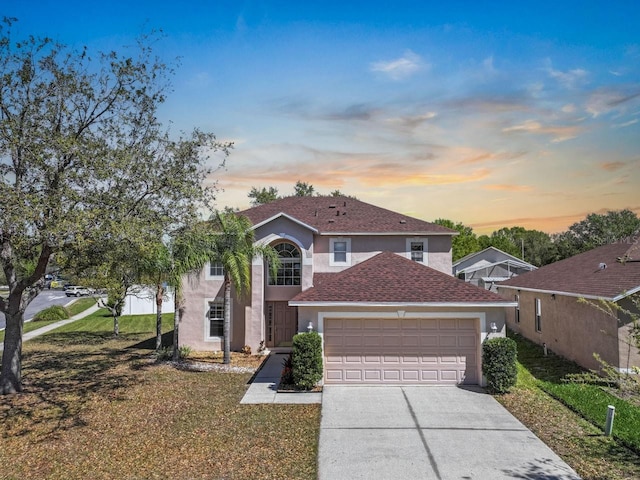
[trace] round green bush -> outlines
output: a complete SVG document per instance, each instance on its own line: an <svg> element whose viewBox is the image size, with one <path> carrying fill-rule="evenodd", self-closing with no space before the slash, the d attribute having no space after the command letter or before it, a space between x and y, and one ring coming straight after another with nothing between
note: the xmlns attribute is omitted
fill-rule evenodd
<svg viewBox="0 0 640 480"><path fill-rule="evenodd" d="M493 393L506 393L516 384L517 378L517 345L515 341L509 338L502 337L488 339L483 343L482 364L482 371L486 378L488 389Z"/></svg>
<svg viewBox="0 0 640 480"><path fill-rule="evenodd" d="M58 305L53 305L43 310L38 313L33 317L33 321L57 321L66 319L70 318L69 312L64 306Z"/></svg>
<svg viewBox="0 0 640 480"><path fill-rule="evenodd" d="M320 335L315 331L313 332L296 334L293 338L292 359L292 370L294 383L297 388L309 390L313 388L322 378L323 373L322 342Z"/></svg>

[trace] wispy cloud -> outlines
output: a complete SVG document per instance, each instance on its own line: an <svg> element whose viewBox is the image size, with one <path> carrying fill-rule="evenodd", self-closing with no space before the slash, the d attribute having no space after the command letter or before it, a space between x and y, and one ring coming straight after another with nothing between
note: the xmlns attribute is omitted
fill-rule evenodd
<svg viewBox="0 0 640 480"><path fill-rule="evenodd" d="M595 118L601 115L614 111L621 112L625 111L627 104L635 105L640 97L639 87L636 86L634 91L629 92L618 89L600 89L592 93L586 103L586 111Z"/></svg>
<svg viewBox="0 0 640 480"><path fill-rule="evenodd" d="M612 127L615 128L622 128L630 126L635 124L638 123L639 120L637 118L629 121L617 124L613 124Z"/></svg>
<svg viewBox="0 0 640 480"><path fill-rule="evenodd" d="M582 128L575 126L542 125L542 123L532 120L528 120L522 123L501 129L505 133L518 133L518 132L549 135L553 137L551 141L554 143L558 143L575 138L580 132Z"/></svg>
<svg viewBox="0 0 640 480"><path fill-rule="evenodd" d="M566 88L572 88L586 81L588 76L588 72L581 68L577 68L563 71L552 68L550 60L548 64L547 72L550 77L556 80Z"/></svg>
<svg viewBox="0 0 640 480"><path fill-rule="evenodd" d="M533 190L532 186L524 185L502 184L492 184L481 187L487 190L499 191L516 192L527 192Z"/></svg>
<svg viewBox="0 0 640 480"><path fill-rule="evenodd" d="M617 161L613 162L603 162L599 164L599 167L604 170L613 172L618 170L626 166L626 163L620 161Z"/></svg>
<svg viewBox="0 0 640 480"><path fill-rule="evenodd" d="M422 69L430 67L429 65L423 62L422 58L418 55L410 50L407 50L402 57L388 61L381 61L375 62L370 65L370 70L376 72L384 74L394 80L402 80L411 76Z"/></svg>

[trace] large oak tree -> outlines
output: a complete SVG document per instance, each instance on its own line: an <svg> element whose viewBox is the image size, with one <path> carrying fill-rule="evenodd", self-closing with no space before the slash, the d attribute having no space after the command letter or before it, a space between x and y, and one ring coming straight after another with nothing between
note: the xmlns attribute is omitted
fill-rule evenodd
<svg viewBox="0 0 640 480"><path fill-rule="evenodd" d="M210 192L202 187L208 168L208 155L214 153L223 162L229 146L218 142L212 134L195 131L175 139L157 120L158 106L164 101L172 69L157 59L150 46L156 37L143 37L132 47L123 51L94 54L85 49L78 51L44 38L13 39L12 20L5 19L0 29L0 262L9 287L8 297L0 298L0 309L6 316L6 328L0 380L0 394L21 392L22 335L25 308L44 287L43 275L52 256L62 251L98 252L104 247L147 232L122 227L129 225L150 226L152 231L167 230L197 217L198 209L210 199Z"/></svg>

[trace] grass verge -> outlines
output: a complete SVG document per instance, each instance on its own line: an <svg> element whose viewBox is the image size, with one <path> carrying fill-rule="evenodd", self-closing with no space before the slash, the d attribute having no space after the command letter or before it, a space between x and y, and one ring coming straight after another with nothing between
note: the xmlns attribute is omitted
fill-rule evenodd
<svg viewBox="0 0 640 480"><path fill-rule="evenodd" d="M547 392L553 389L567 393L571 390L570 384L565 384L560 380L568 373L576 373L581 369L575 364L555 355L544 357L541 348L517 335L512 335L518 344L518 383L511 393L495 397L499 401L570 465L571 465L584 480L616 480L640 478L640 457L615 438L604 436L602 429L604 423L595 422L598 426ZM620 426L620 419L616 419L616 425ZM584 399L583 403L588 403L589 399Z"/></svg>
<svg viewBox="0 0 640 480"><path fill-rule="evenodd" d="M70 305L67 308L70 314L70 316L74 316L90 308L96 304L96 300L91 297L83 297L85 298L80 298L75 301Z"/></svg>
<svg viewBox="0 0 640 480"><path fill-rule="evenodd" d="M316 478L316 460L320 413L320 405L239 405L252 373L200 372L176 369L167 364L154 363L152 348L156 316L121 317L121 337L112 337L112 319L103 312L97 312L86 318L26 343L24 347L23 377L25 392L19 395L0 397L0 462L3 466L2 478L83 479L149 479L153 478L244 479L309 479ZM248 365L250 357L241 354L232 356L233 364ZM167 316L165 326L170 337L171 316ZM207 357L198 354L199 362ZM253 358L254 365L261 360Z"/></svg>

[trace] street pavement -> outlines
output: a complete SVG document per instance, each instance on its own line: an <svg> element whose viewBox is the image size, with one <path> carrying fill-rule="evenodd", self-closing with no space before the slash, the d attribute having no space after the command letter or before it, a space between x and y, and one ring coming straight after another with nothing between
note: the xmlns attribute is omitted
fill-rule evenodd
<svg viewBox="0 0 640 480"><path fill-rule="evenodd" d="M25 320L29 320L38 312L52 305L65 305L70 302L72 298L67 297L62 290L44 290L30 303L25 312ZM0 313L0 329L4 329L6 324L4 314ZM1 295L4 292L0 292Z"/></svg>

